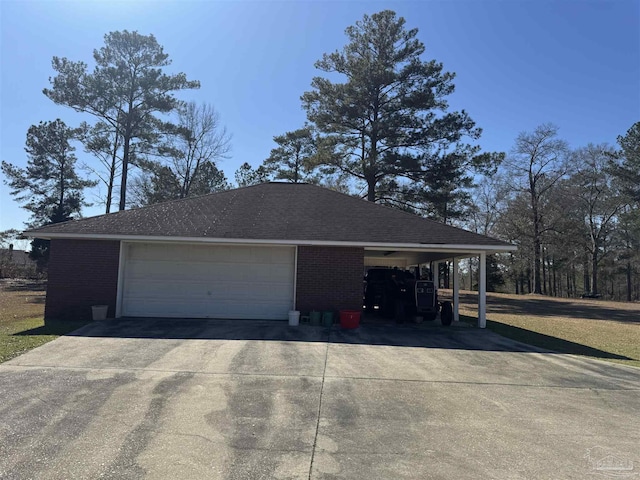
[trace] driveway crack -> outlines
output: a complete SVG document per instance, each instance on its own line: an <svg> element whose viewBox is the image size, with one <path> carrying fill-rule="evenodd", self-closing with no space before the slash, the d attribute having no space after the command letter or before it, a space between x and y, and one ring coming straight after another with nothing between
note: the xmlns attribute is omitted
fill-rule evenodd
<svg viewBox="0 0 640 480"><path fill-rule="evenodd" d="M319 430L320 419L322 406L323 395L326 373L328 358L328 352L331 341L331 331L329 330L325 352L325 356L320 393L317 416L316 428L311 456L310 464L309 473L308 479L311 480L312 477L313 467L318 438Z"/></svg>

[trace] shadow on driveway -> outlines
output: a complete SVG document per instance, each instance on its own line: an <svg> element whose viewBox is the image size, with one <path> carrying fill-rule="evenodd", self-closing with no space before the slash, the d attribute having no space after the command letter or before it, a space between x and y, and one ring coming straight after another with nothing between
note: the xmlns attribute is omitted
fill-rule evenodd
<svg viewBox="0 0 640 480"><path fill-rule="evenodd" d="M430 323L397 325L391 324L377 325L363 324L356 330L345 330L336 325L330 328L306 325L291 327L285 322L241 320L162 319L121 318L94 322L76 329L80 325L69 323L46 326L20 332L14 335L49 335L53 334L83 337L152 339L242 340L255 340L285 342L308 342L409 347L416 348L535 353L567 353L605 359L630 360L630 358L569 341L506 325L500 324L496 326L510 331L498 331L502 336L489 331L466 326L456 327L442 327ZM541 348L519 342L518 339L526 340L546 347Z"/></svg>

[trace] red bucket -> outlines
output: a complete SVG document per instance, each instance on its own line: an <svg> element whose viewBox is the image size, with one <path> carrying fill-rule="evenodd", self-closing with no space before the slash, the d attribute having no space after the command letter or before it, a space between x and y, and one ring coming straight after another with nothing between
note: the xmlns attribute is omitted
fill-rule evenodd
<svg viewBox="0 0 640 480"><path fill-rule="evenodd" d="M340 310L339 315L341 328L346 329L354 329L359 327L361 312L356 310Z"/></svg>

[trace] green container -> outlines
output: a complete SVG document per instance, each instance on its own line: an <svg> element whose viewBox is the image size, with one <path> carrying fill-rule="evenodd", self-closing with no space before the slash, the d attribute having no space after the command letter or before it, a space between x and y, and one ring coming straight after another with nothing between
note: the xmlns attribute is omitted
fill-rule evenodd
<svg viewBox="0 0 640 480"><path fill-rule="evenodd" d="M317 311L311 311L309 317L310 321L310 325L317 326L321 325L321 316L322 316L321 312Z"/></svg>
<svg viewBox="0 0 640 480"><path fill-rule="evenodd" d="M331 327L333 324L333 312L331 311L324 311L322 315L322 325L325 327Z"/></svg>

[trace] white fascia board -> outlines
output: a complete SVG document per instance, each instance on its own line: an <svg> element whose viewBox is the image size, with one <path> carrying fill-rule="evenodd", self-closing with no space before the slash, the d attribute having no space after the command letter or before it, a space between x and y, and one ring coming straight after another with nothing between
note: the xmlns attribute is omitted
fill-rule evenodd
<svg viewBox="0 0 640 480"><path fill-rule="evenodd" d="M454 252L462 254L474 254L494 252L504 252L515 251L518 247L511 245L447 244L430 244L400 243L331 241L319 240L289 240L267 239L236 239L222 238L132 235L51 233L40 236L27 231L24 235L37 238L52 239L106 240L133 242L184 243L231 245L318 246L349 247L358 247L373 250L388 250L422 252L426 251L433 252Z"/></svg>

